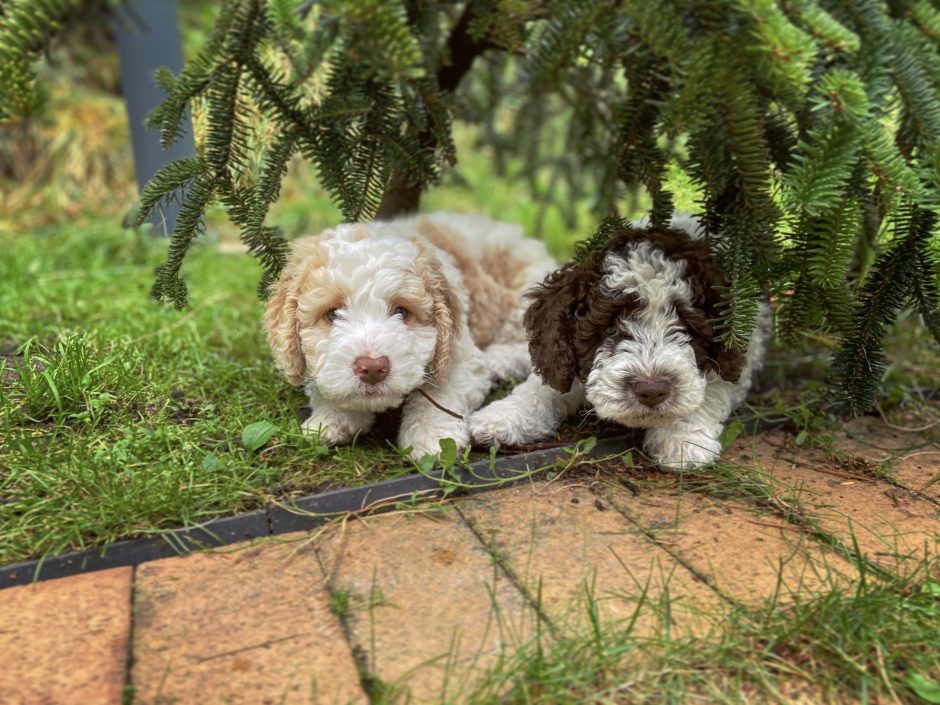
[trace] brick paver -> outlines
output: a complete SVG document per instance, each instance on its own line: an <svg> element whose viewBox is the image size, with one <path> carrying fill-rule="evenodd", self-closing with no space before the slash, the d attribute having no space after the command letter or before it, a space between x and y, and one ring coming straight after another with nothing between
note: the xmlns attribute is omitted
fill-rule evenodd
<svg viewBox="0 0 940 705"><path fill-rule="evenodd" d="M138 567L135 584L133 685L136 705L267 705L367 703L360 686L354 660L337 617L332 613L323 574L310 546L295 541L268 541L227 551L160 560Z"/></svg>
<svg viewBox="0 0 940 705"><path fill-rule="evenodd" d="M791 436L778 431L761 435L758 441L738 440L726 456L744 465L754 467L765 473L777 493L784 501L795 499L824 530L832 534L849 548L857 541L860 550L870 558L892 569L903 571L916 569L926 556L935 556L940 549L940 508L934 503L867 476L853 474L833 465L824 451L796 447Z"/></svg>
<svg viewBox="0 0 940 705"><path fill-rule="evenodd" d="M663 549L650 541L603 498L580 486L567 486L561 483L538 483L473 498L461 504L460 510L531 596L536 596L542 609L555 624L587 624L589 595L605 620L631 620L641 600L645 603L635 627L638 633L659 634L661 613L658 608L669 587L671 630L702 630L723 607L714 593Z"/></svg>
<svg viewBox="0 0 940 705"><path fill-rule="evenodd" d="M940 500L940 427L914 420L906 426L902 425L889 426L878 417L863 416L846 423L841 432L836 434L836 448L849 456L859 458L876 466L883 466L897 484L910 491L919 493L936 501Z"/></svg>
<svg viewBox="0 0 940 705"><path fill-rule="evenodd" d="M124 688L131 620L131 568L122 568L0 590L0 701L6 705L120 705Z"/></svg>
<svg viewBox="0 0 940 705"><path fill-rule="evenodd" d="M439 702L458 697L499 654L530 638L536 620L521 595L455 511L430 515L384 515L345 523L318 542L318 549L335 591L349 601L347 623L352 639L368 662L368 668L382 683L409 689L413 702Z"/></svg>
<svg viewBox="0 0 940 705"><path fill-rule="evenodd" d="M642 491L638 497L628 499L618 492L612 499L619 509L701 575L705 576L720 592L746 604L759 603L778 590L782 600L798 593L804 596L844 585L855 575L854 567L845 559L819 545L797 527L770 513L757 511L753 505L733 499L717 499L691 492L649 493Z"/></svg>

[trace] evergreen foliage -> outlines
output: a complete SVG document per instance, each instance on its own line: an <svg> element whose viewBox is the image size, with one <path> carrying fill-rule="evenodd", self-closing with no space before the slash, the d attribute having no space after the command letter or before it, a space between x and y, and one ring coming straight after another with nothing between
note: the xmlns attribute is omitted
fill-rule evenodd
<svg viewBox="0 0 940 705"><path fill-rule="evenodd" d="M264 268L262 293L277 275L287 253L283 236L264 221L291 158L298 154L315 165L319 179L349 221L385 217L417 208L420 196L457 157L451 134L452 119L478 124L481 146L491 150L495 171L520 161L534 195L567 213L566 205L590 196L601 229L577 249L580 258L602 243L628 206L646 197L653 222L665 222L674 208L665 177L674 170L692 179L701 194L700 213L729 278L718 329L727 346L741 346L749 339L762 295L776 297L781 333L796 345L806 331L827 330L842 339L833 367L834 384L852 413L868 407L885 365L880 340L900 309L913 305L935 337L940 333L940 243L936 216L940 207L940 7L937 0L544 0L224 0L205 46L178 76L158 74L168 97L150 118L165 145L176 139L187 104L199 100L208 107L207 133L199 156L165 168L143 192L137 223L170 197L184 199L166 264L159 271L153 294L182 306L187 298L179 267L200 229L202 212L214 199L222 202ZM8 1L0 22L1 118L22 111L30 63L80 0ZM252 117L260 114L276 123L275 135L260 147Z"/></svg>
<svg viewBox="0 0 940 705"><path fill-rule="evenodd" d="M872 407L877 386L886 366L882 343L886 322L891 321L904 306L913 303L923 312L935 338L938 303L936 283L936 262L929 263L924 256L924 245L931 236L936 224L936 214L911 206L907 212L898 216L896 238L889 250L878 260L862 289L853 331L844 340L834 359L835 385L840 393L839 397L846 411L852 414L862 413Z"/></svg>
<svg viewBox="0 0 940 705"><path fill-rule="evenodd" d="M108 0L0 0L0 123L25 117L31 114L39 100L36 89L36 77L32 65L48 46L51 39L76 20L106 7Z"/></svg>

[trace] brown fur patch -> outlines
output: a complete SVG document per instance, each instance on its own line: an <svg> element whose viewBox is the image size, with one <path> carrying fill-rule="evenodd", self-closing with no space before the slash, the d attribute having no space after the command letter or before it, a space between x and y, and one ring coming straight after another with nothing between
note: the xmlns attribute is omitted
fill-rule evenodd
<svg viewBox="0 0 940 705"><path fill-rule="evenodd" d="M313 273L325 264L326 260L319 243L319 237L307 237L296 242L272 295L268 301L264 317L267 339L277 366L291 385L299 385L303 380L306 369L304 357L300 346L298 312L298 302L302 292L308 290Z"/></svg>
<svg viewBox="0 0 940 705"><path fill-rule="evenodd" d="M685 231L663 228L639 229L627 228L614 235L604 249L593 253L582 267L570 262L551 274L529 294L532 302L525 316L533 365L545 382L560 391L567 392L576 377L584 381L590 371L597 348L606 336L605 330L620 316L629 314L642 304L635 295L614 297L604 293L600 287L604 259L609 252L624 253L633 243L650 242L670 259L685 262L685 277L692 286L692 305L677 301L677 314L689 333L698 366L703 371L712 370L728 381L737 382L746 361L746 350L728 349L714 338L713 320L719 318L720 286L725 285L725 278L706 241L693 241Z"/></svg>
<svg viewBox="0 0 940 705"><path fill-rule="evenodd" d="M419 253L415 263L415 269L432 301L431 319L436 330L436 346L434 356L429 367L430 374L437 379L447 375L452 365L454 348L460 332L462 309L458 295L444 274L441 263L427 247L418 240L416 243Z"/></svg>
<svg viewBox="0 0 940 705"><path fill-rule="evenodd" d="M512 249L503 245L489 245L482 249L480 261L483 271L502 286L513 291L518 291L525 285L528 262L517 257Z"/></svg>
<svg viewBox="0 0 940 705"><path fill-rule="evenodd" d="M519 303L519 288L522 284L521 278L524 274L525 264L512 257L507 249L494 247L483 250L481 262L474 258L463 245L462 237L450 229L423 218L418 221L418 232L428 241L451 256L462 275L469 297L468 325L474 342L481 348L491 343L509 315Z"/></svg>
<svg viewBox="0 0 940 705"><path fill-rule="evenodd" d="M621 315L638 306L636 296L613 297L606 294L599 285L602 269L602 257L579 269L572 261L550 275L527 296L533 300L525 314L524 323L529 335L529 350L534 367L546 383L559 391L567 392L576 378L585 380L591 368L596 351L606 335L606 330Z"/></svg>

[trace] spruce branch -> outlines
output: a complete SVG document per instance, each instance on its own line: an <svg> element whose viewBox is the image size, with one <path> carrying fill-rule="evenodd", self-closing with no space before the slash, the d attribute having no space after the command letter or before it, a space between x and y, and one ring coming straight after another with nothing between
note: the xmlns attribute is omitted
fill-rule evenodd
<svg viewBox="0 0 940 705"><path fill-rule="evenodd" d="M193 241L204 229L203 214L206 207L211 201L215 193L214 181L208 175L203 175L193 180L181 206L170 242L166 262L157 268L156 279L150 294L159 300L172 302L177 308L183 308L187 301L187 286L179 274L184 259Z"/></svg>
<svg viewBox="0 0 940 705"><path fill-rule="evenodd" d="M37 106L36 77L33 65L38 58L63 31L81 18L105 11L107 7L107 0L12 0L4 4L0 19L0 123L27 118Z"/></svg>
<svg viewBox="0 0 940 705"><path fill-rule="evenodd" d="M145 186L141 194L137 214L127 223L127 227L137 228L147 221L155 208L165 206L170 199L178 199L186 190L186 186L206 172L206 165L200 157L187 157L172 162L157 172Z"/></svg>
<svg viewBox="0 0 940 705"><path fill-rule="evenodd" d="M807 91L812 77L810 69L816 55L816 47L811 37L799 27L794 24L773 0L738 0L739 7L752 23L752 32L757 41L752 44L751 53L756 59L755 67L764 80L776 90L778 94L791 100L798 105Z"/></svg>
<svg viewBox="0 0 940 705"><path fill-rule="evenodd" d="M932 41L940 45L940 10L936 7L928 0L918 0L910 10L916 23L920 30Z"/></svg>
<svg viewBox="0 0 940 705"><path fill-rule="evenodd" d="M811 35L821 42L829 50L838 53L853 53L858 51L862 43L858 35L817 3L804 0L799 0L791 5L795 11L801 23Z"/></svg>
<svg viewBox="0 0 940 705"><path fill-rule="evenodd" d="M887 325L893 322L898 312L913 299L923 295L930 316L932 292L917 286L923 271L923 250L930 237L936 221L936 215L911 204L897 220L898 230L896 242L876 263L863 289L859 306L854 318L853 334L844 339L833 361L833 386L837 391L837 397L845 412L851 415L858 415L872 408L878 386L886 368L886 364L882 342Z"/></svg>
<svg viewBox="0 0 940 705"><path fill-rule="evenodd" d="M667 156L658 144L658 130L661 108L668 94L670 87L666 65L651 54L639 51L623 62L628 79L629 95L620 118L619 144L623 145L619 163L619 176L628 187L634 188L639 184L645 186L652 200L651 222L660 225L667 225L673 214L672 194L662 186L667 165Z"/></svg>
<svg viewBox="0 0 940 705"><path fill-rule="evenodd" d="M599 14L611 5L611 0L563 0L553 4L550 16L528 48L528 59L524 68L530 91L542 90L557 79L558 72L575 58L583 46L587 35L597 23Z"/></svg>

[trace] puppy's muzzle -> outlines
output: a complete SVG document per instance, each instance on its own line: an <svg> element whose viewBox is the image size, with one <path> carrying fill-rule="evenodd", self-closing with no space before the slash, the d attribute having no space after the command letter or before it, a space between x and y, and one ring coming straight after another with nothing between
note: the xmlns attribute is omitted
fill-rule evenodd
<svg viewBox="0 0 940 705"><path fill-rule="evenodd" d="M376 358L372 357L362 356L355 359L353 363L353 371L360 380L368 384L377 384L382 381L388 376L390 369L390 365L388 357L384 356Z"/></svg>
<svg viewBox="0 0 940 705"><path fill-rule="evenodd" d="M671 395L674 388L674 382L669 378L657 376L635 378L628 381L627 386L640 404L652 409L664 402Z"/></svg>

